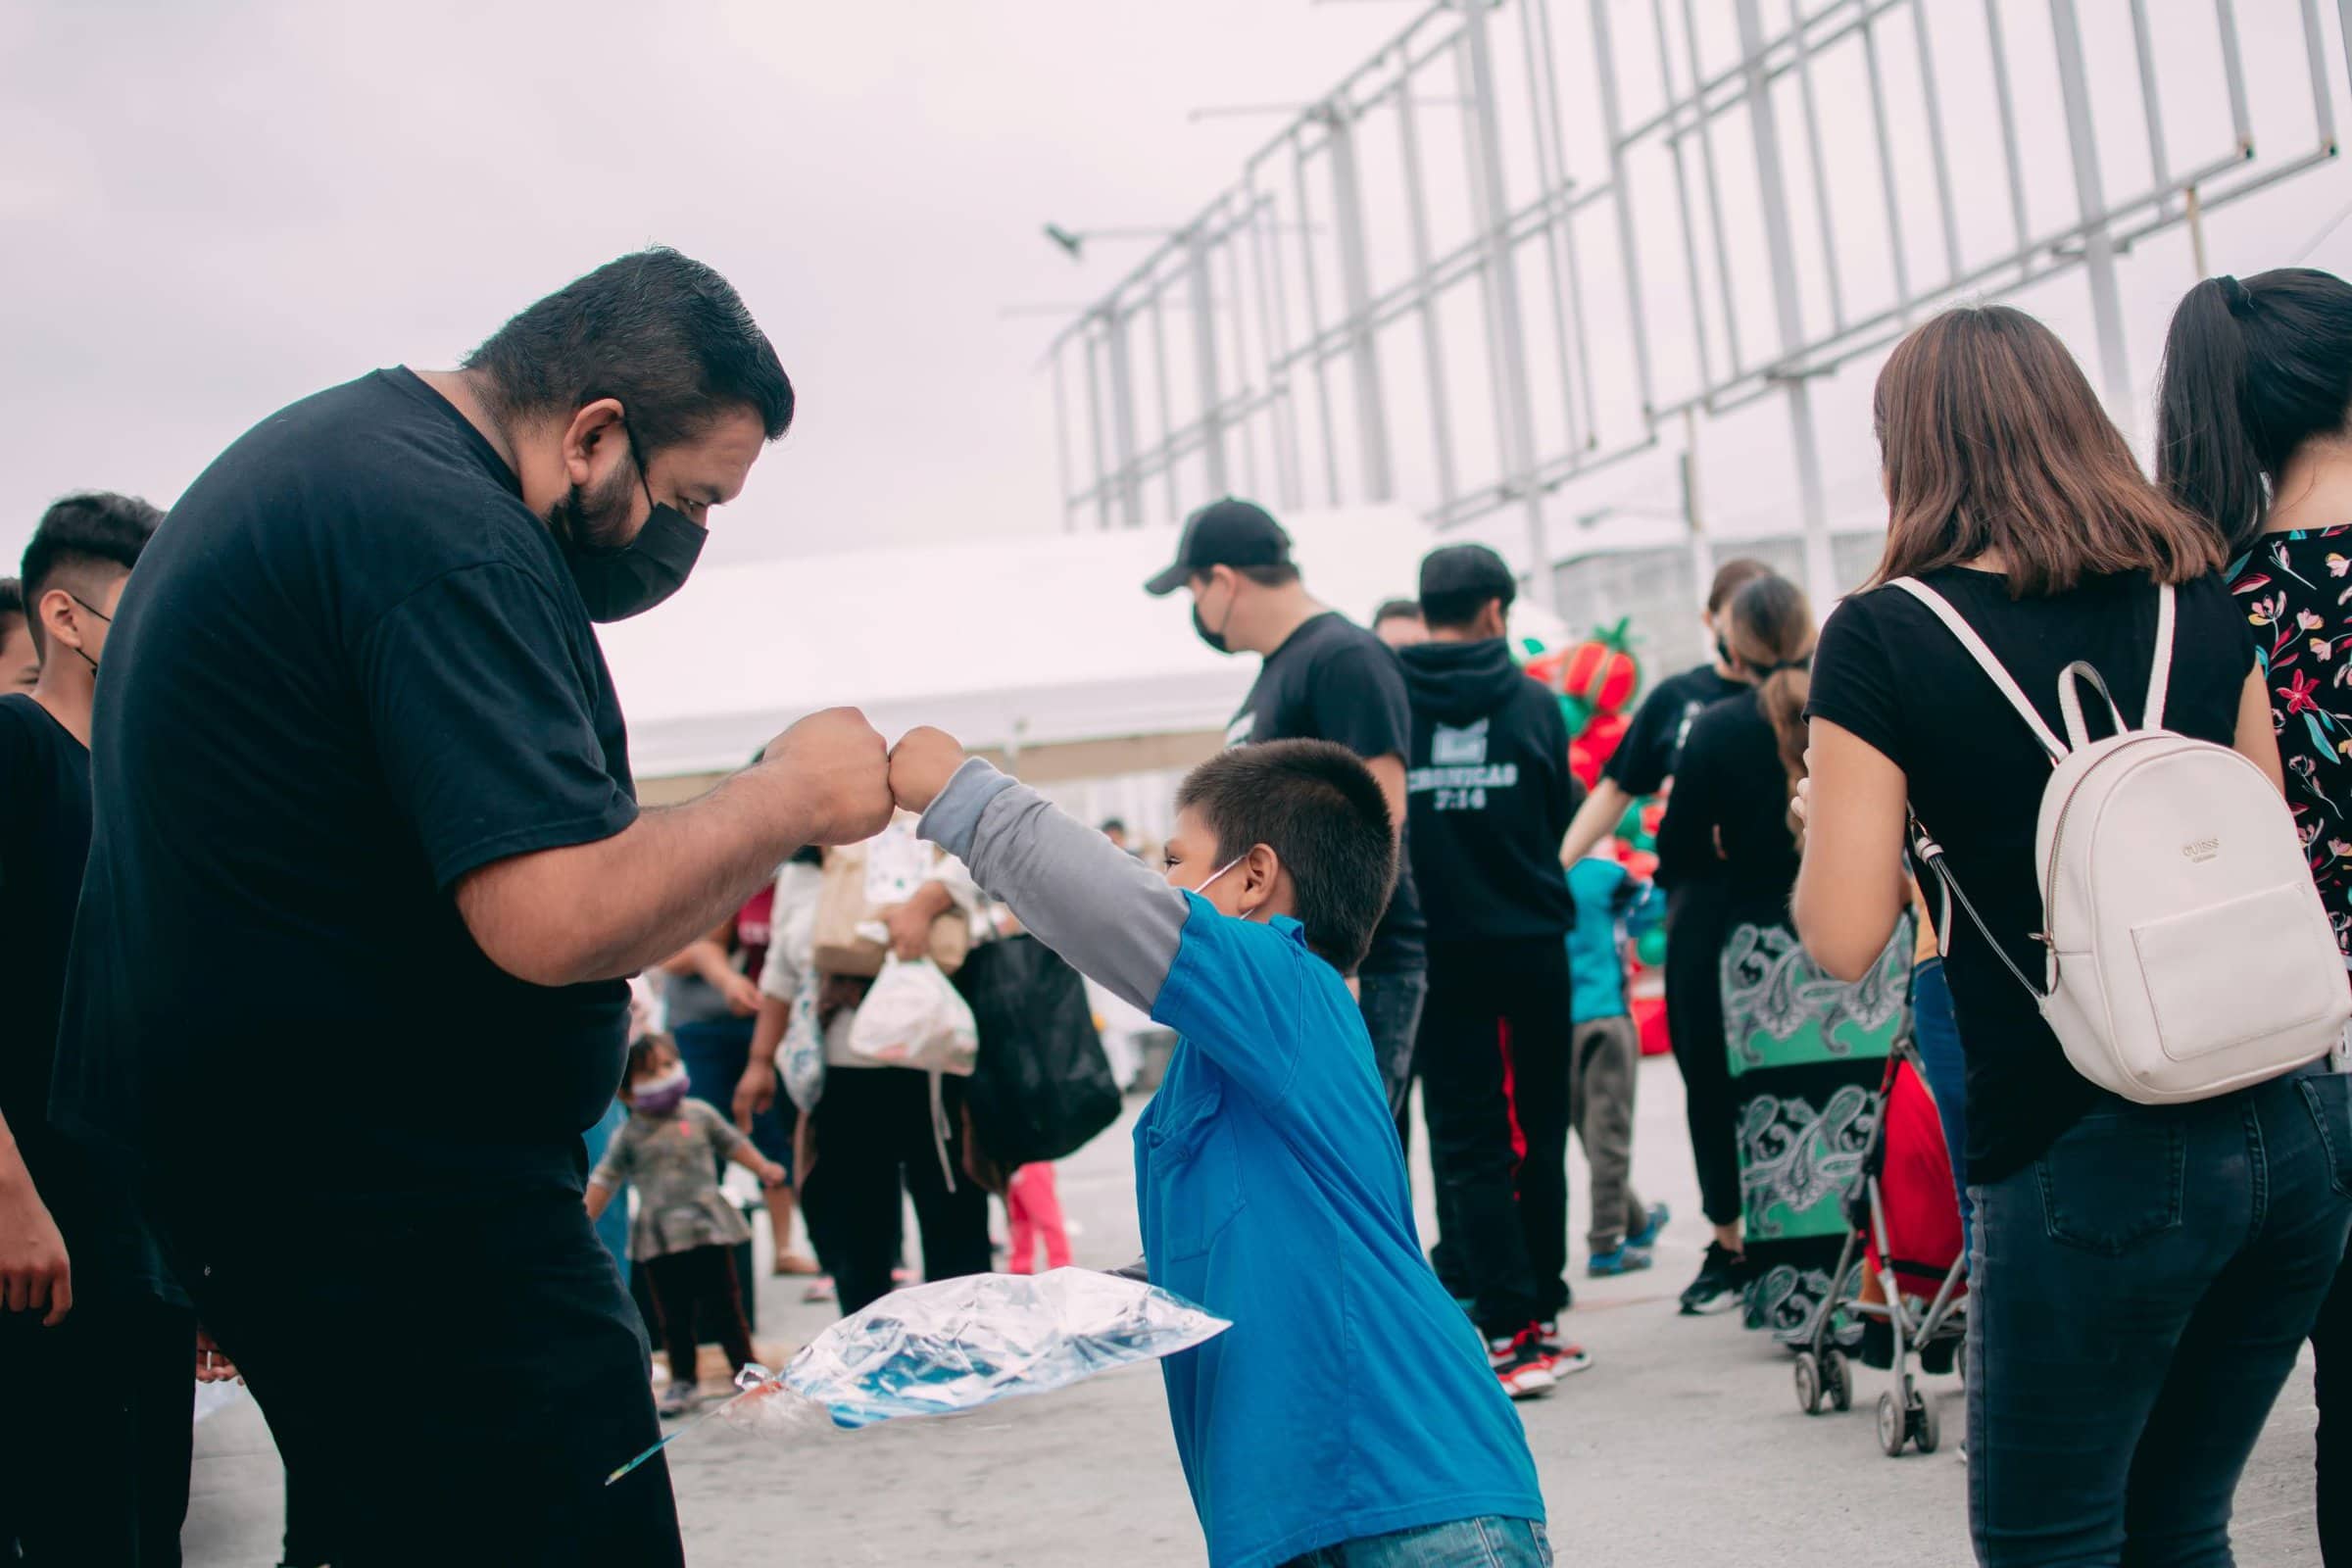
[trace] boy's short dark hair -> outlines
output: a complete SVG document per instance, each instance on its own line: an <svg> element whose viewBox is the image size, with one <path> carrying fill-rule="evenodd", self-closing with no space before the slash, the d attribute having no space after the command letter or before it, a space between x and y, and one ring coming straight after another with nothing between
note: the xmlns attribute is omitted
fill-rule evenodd
<svg viewBox="0 0 2352 1568"><path fill-rule="evenodd" d="M1424 613L1423 606L1418 600L1409 598L1396 598L1385 601L1378 606L1373 614L1372 623L1375 627L1389 619L1423 619Z"/></svg>
<svg viewBox="0 0 2352 1568"><path fill-rule="evenodd" d="M165 514L143 499L107 492L81 492L59 499L43 514L22 557L20 603L25 609L36 651L45 653L43 632L35 606L50 588L62 587L86 601L116 576L128 574Z"/></svg>
<svg viewBox="0 0 2352 1568"><path fill-rule="evenodd" d="M1197 767L1178 788L1177 808L1193 810L1216 841L1220 865L1264 843L1290 872L1308 949L1348 974L1361 961L1398 877L1396 849L1387 799L1364 763L1342 746L1318 740L1283 740L1230 749Z"/></svg>
<svg viewBox="0 0 2352 1568"><path fill-rule="evenodd" d="M674 1054L675 1045L668 1033L650 1031L634 1038L629 1042L621 1086L624 1094L639 1075L650 1067L655 1054L658 1050L666 1048Z"/></svg>
<svg viewBox="0 0 2352 1568"><path fill-rule="evenodd" d="M14 614L23 617L25 613L25 603L19 579L12 577L0 577L0 616Z"/></svg>

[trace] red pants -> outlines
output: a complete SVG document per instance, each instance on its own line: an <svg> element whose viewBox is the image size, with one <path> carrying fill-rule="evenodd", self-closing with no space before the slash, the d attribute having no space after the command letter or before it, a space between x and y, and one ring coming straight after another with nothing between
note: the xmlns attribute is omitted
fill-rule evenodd
<svg viewBox="0 0 2352 1568"><path fill-rule="evenodd" d="M1051 1163L1034 1163L1020 1167L1009 1180L1006 1197L1010 1232L1008 1268L1011 1273L1024 1275L1034 1272L1036 1247L1042 1239L1048 1270L1068 1267L1072 1257L1059 1203L1054 1168Z"/></svg>

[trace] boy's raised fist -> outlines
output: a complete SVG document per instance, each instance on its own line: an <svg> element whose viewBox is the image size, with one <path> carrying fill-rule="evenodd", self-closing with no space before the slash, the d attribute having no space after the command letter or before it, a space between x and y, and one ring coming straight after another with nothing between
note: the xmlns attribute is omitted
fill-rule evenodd
<svg viewBox="0 0 2352 1568"><path fill-rule="evenodd" d="M937 728L919 727L907 733L890 755L890 784L900 806L918 813L926 811L966 760L961 743Z"/></svg>

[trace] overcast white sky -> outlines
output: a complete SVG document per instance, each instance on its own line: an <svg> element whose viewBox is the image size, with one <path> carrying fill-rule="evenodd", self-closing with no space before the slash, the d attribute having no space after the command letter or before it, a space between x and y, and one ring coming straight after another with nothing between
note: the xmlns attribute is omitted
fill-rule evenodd
<svg viewBox="0 0 2352 1568"><path fill-rule="evenodd" d="M1274 127L1269 122L1185 122L1195 105L1304 98L1368 54L1411 7L1279 0L902 0L875 4L766 0L347 3L343 0L12 0L0 8L0 562L11 564L49 499L84 486L136 491L165 506L232 438L283 403L382 365L445 366L519 307L610 257L653 240L674 245L726 272L775 342L802 399L794 430L762 459L740 505L717 514L710 560L1057 525L1049 386L1031 370L1053 321L999 318L1004 306L1086 300L1138 255L1130 245L1075 267L1041 236L1048 219L1071 227L1165 223L1194 210Z"/></svg>
<svg viewBox="0 0 2352 1568"><path fill-rule="evenodd" d="M803 399L793 433L762 460L741 504L717 515L712 561L1057 526L1050 390L1032 368L1054 320L1002 318L1004 306L1088 301L1140 254L1115 244L1075 267L1040 235L1047 219L1074 227L1169 223L1192 215L1278 122L1185 120L1197 105L1301 101L1324 90L1412 15L1418 4L1244 0L920 0L822 6L800 0L538 3L15 0L0 7L0 563L12 562L44 504L71 488L121 488L168 505L220 448L282 403L383 364L447 365L518 307L614 254L657 239L715 264L735 281L775 342ZM2352 172L2340 162L2214 220L2213 265L2250 271L2280 261L2352 197ZM2259 105L2303 91L2296 0L2238 0ZM2150 379L2165 313L2191 277L2177 235L2127 264L2135 377ZM1870 456L1848 436L1867 374L1830 382L1833 497L1869 501ZM2088 357L2078 282L2034 297ZM1744 417L1767 447L1784 427L1768 405ZM2088 28L2123 13L2125 0L2082 0ZM2352 267L2352 238L2341 232L2316 261ZM1738 467L1714 484L1737 501Z"/></svg>

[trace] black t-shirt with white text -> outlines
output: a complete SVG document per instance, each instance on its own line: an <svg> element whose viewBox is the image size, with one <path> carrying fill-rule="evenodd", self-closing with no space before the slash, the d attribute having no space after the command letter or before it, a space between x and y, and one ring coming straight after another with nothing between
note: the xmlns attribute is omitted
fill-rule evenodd
<svg viewBox="0 0 2352 1568"><path fill-rule="evenodd" d="M1372 634L1333 611L1303 621L1263 662L1256 680L1228 730L1228 745L1283 739L1318 739L1335 743L1367 760L1393 756L1402 762L1410 751L1412 719L1403 677L1395 653ZM1400 856L1397 886L1361 967L1372 974L1420 969L1425 963L1423 920L1408 857Z"/></svg>
<svg viewBox="0 0 2352 1568"><path fill-rule="evenodd" d="M1947 865L2006 953L2027 976L2041 976L2046 956L2033 935L2044 926L2034 843L2050 762L2022 719L1934 612L1900 588L1884 587L1848 599L1830 616L1816 654L1807 714L1852 732L1904 770L1912 809L1947 854ZM1948 923L1946 969L1967 1059L1967 1167L1971 1182L1995 1182L2037 1159L2057 1137L2109 1096L2075 1071L2028 992L1957 907ZM2059 701L2059 671L2079 660L2099 670L2122 711L2136 720L2144 708L2153 666L2158 593L2145 575L2098 576L2062 595L2014 600L2000 575L1954 566L1925 574L1990 648L2055 733L2065 734ZM2181 585L2164 727L2191 738L2230 745L2254 653L2245 618L2218 574ZM1940 912L1937 883L1924 879L1931 908ZM2092 733L2105 734L2104 709Z"/></svg>
<svg viewBox="0 0 2352 1568"><path fill-rule="evenodd" d="M547 989L506 974L481 952L457 910L452 888L466 872L503 858L612 837L636 818L623 724L608 669L560 548L496 452L454 407L407 369L388 369L320 393L273 415L231 446L188 489L148 546L113 621L92 747L96 828L70 968L52 1110L59 1121L112 1140L173 1188L277 1188L297 1162L313 1195L459 1200L580 1184L582 1131L602 1117L620 1079L628 993L619 981Z"/></svg>
<svg viewBox="0 0 2352 1568"><path fill-rule="evenodd" d="M71 1260L74 1296L86 1301L116 1295L176 1296L139 1223L125 1185L107 1163L53 1132L48 1122L48 1103L69 948L91 835L89 752L41 705L25 693L0 695L0 1006L7 1021L0 1033L0 1110L37 1193L59 1226Z"/></svg>

